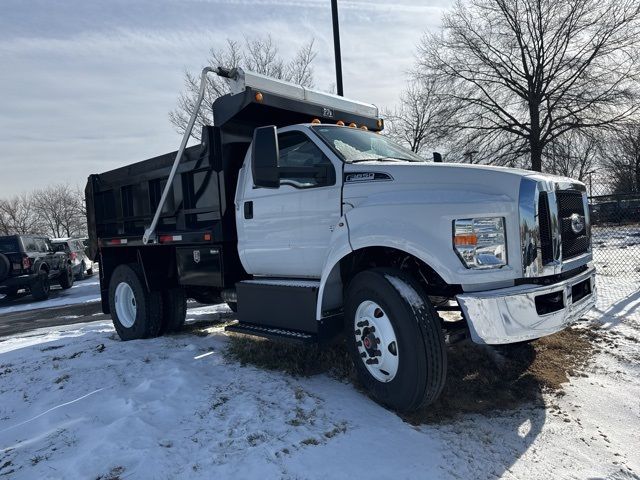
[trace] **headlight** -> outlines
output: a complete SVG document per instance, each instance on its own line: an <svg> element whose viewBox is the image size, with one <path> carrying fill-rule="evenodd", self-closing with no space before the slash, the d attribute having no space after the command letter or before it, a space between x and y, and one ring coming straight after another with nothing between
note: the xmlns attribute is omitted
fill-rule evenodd
<svg viewBox="0 0 640 480"><path fill-rule="evenodd" d="M453 226L453 247L463 263L467 268L478 269L498 268L507 265L505 227L505 221L503 217L491 217L489 218L472 218L455 220Z"/></svg>

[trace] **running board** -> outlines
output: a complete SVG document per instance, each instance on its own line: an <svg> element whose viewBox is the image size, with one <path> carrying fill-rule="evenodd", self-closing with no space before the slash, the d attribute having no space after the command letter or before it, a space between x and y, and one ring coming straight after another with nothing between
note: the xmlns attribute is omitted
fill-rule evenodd
<svg viewBox="0 0 640 480"><path fill-rule="evenodd" d="M225 326L225 331L227 331L266 338L273 340L279 340L291 343L307 345L317 343L318 340L315 334L301 332L279 328L258 325L239 323Z"/></svg>

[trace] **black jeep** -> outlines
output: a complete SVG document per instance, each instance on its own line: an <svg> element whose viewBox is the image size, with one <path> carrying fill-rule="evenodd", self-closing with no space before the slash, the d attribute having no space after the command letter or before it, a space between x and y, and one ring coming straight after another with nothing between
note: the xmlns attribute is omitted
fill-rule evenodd
<svg viewBox="0 0 640 480"><path fill-rule="evenodd" d="M43 237L27 235L0 236L0 294L5 294L10 298L15 297L20 289L28 289L35 300L46 300L49 296L51 279L57 281L64 290L72 287L74 279L71 262L68 254L63 251L55 251L48 239Z"/></svg>

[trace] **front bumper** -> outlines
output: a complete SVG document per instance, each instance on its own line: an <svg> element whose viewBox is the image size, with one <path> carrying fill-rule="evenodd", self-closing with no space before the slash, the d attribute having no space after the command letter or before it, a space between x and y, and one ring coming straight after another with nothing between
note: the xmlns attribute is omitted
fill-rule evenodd
<svg viewBox="0 0 640 480"><path fill-rule="evenodd" d="M574 277L552 285L525 285L482 292L476 292L458 295L457 300L468 323L472 339L475 343L486 344L505 344L535 339L560 331L579 318L594 306L596 299L595 268L591 268ZM544 295L555 296L552 294L562 294L562 303L557 304L556 310L549 313L540 313L536 305L536 298L540 297L538 301L545 299ZM573 295L574 287L579 290L587 285L591 292L574 302Z"/></svg>

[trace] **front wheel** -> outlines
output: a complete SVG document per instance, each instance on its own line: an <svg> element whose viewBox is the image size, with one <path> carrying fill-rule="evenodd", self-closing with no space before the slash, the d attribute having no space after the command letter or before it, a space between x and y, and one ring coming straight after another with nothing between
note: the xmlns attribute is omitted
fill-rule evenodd
<svg viewBox="0 0 640 480"><path fill-rule="evenodd" d="M67 265L65 269L60 273L59 282L62 289L69 289L73 286L74 282L74 277L73 270L71 265Z"/></svg>
<svg viewBox="0 0 640 480"><path fill-rule="evenodd" d="M401 412L415 410L436 400L444 387L447 364L445 345L439 318L418 283L398 270L377 268L359 273L350 283L346 294L345 320L347 327L347 344L361 382L379 402Z"/></svg>
<svg viewBox="0 0 640 480"><path fill-rule="evenodd" d="M123 341L155 337L160 334L162 323L162 297L160 292L147 290L143 282L143 276L138 264L119 265L112 274L109 285L109 305L114 326L119 336Z"/></svg>

